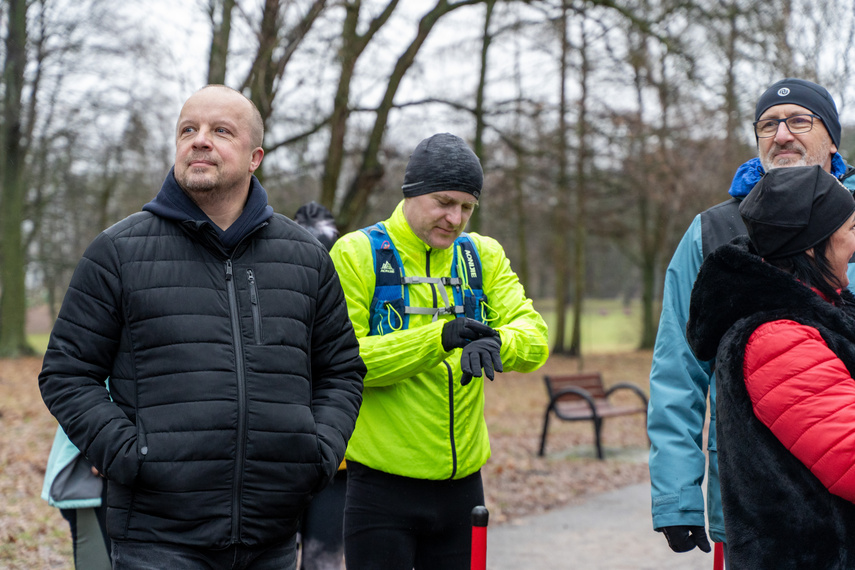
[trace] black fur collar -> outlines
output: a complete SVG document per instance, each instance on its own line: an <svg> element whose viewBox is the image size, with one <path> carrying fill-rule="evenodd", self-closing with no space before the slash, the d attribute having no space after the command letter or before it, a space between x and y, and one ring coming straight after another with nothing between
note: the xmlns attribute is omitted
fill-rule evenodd
<svg viewBox="0 0 855 570"><path fill-rule="evenodd" d="M761 312L785 310L808 314L821 320L830 319L835 322L847 317L839 309L844 308L848 314L855 308L855 298L847 289L841 293L842 303L839 308L826 301L814 291L799 282L791 275L765 262L756 254L747 236L739 236L729 243L720 247L707 257L702 266L692 291L687 332L688 342L699 359L710 360L715 357L721 338L739 320Z"/></svg>

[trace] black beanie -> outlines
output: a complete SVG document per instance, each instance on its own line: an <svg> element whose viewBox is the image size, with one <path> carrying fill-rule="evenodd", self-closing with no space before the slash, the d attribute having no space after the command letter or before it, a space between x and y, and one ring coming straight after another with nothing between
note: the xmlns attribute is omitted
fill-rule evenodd
<svg viewBox="0 0 855 570"><path fill-rule="evenodd" d="M469 193L478 198L481 192L483 180L483 173L479 159L460 137L447 133L434 135L420 142L413 152L407 165L402 189L405 197L411 197L444 190L462 191Z"/></svg>
<svg viewBox="0 0 855 570"><path fill-rule="evenodd" d="M809 81L795 78L787 78L774 83L762 94L757 103L755 113L755 121L759 120L762 114L771 107L782 104L794 104L804 107L821 118L835 146L840 147L841 127L835 102L827 90L821 86Z"/></svg>
<svg viewBox="0 0 855 570"><path fill-rule="evenodd" d="M333 217L332 213L326 208L315 201L311 201L298 209L295 214L294 220L301 226L307 229L327 250L331 249L340 234Z"/></svg>
<svg viewBox="0 0 855 570"><path fill-rule="evenodd" d="M748 231L748 235L759 255L768 259L786 257L808 250L829 237L855 212L855 198L835 177L818 166L775 168L765 174L739 206L740 213Z"/></svg>

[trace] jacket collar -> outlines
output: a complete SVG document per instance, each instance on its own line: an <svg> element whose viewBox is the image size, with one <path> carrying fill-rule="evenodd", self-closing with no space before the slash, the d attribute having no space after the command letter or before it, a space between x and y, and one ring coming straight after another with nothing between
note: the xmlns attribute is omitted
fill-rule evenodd
<svg viewBox="0 0 855 570"><path fill-rule="evenodd" d="M248 199L240 216L226 231L220 228L189 198L174 178L174 166L169 172L156 197L141 208L160 217L183 224L187 223L201 231L213 232L228 251L236 246L244 237L266 222L273 214L273 209L268 204L267 194L256 177L252 176Z"/></svg>
<svg viewBox="0 0 855 570"><path fill-rule="evenodd" d="M828 302L790 274L764 261L753 249L747 236L741 236L717 249L706 258L699 272L692 292L687 329L687 340L700 360L709 360L715 357L721 338L736 322L759 313L806 314L821 320L833 320L850 311L855 299L848 289L841 291L842 306L838 307Z"/></svg>
<svg viewBox="0 0 855 570"><path fill-rule="evenodd" d="M744 198L764 175L765 171L761 163L759 158L753 158L740 166L735 173L731 186L728 193L735 198ZM831 174L843 182L850 191L855 190L855 186L851 186L855 181L848 180L852 175L854 169L845 162L839 153L835 153L832 158L831 169Z"/></svg>

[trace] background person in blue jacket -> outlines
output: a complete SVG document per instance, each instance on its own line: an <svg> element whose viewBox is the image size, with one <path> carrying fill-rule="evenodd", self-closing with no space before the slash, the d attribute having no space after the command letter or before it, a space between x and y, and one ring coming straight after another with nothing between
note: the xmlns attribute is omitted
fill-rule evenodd
<svg viewBox="0 0 855 570"><path fill-rule="evenodd" d="M806 80L787 78L772 84L757 100L754 126L759 156L742 165L735 174L729 193L730 199L696 216L677 247L666 273L662 309L651 369L648 431L651 442L650 465L653 528L663 533L674 552L685 552L697 547L708 553L711 548L705 531L705 508L702 487L705 475L705 456L703 448L703 433L709 392L710 425L707 446L709 457L706 504L710 535L715 542L725 542L719 486L716 446L715 388L712 361L698 361L687 344L686 331L691 290L704 258L717 247L747 232L738 211L738 205L768 169L792 166L821 166L840 180L851 190L855 187L854 169L846 164L837 151L840 142L841 128L835 102L825 88ZM855 272L850 264L851 281L855 282Z"/></svg>
<svg viewBox="0 0 855 570"><path fill-rule="evenodd" d="M60 426L58 426L48 459L41 497L52 506L60 509L61 515L69 524L72 539L74 567L78 570L110 570L110 540L106 531L106 506L103 499L105 488L103 479L67 437Z"/></svg>

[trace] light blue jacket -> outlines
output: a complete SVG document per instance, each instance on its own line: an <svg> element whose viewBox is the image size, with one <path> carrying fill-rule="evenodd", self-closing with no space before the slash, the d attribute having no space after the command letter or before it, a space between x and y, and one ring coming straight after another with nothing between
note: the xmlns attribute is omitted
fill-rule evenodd
<svg viewBox="0 0 855 570"><path fill-rule="evenodd" d="M62 509L70 509L93 508L100 506L103 486L103 479L91 473L91 466L82 456L60 427L58 427L55 436L53 444L49 455L41 497L53 506Z"/></svg>
<svg viewBox="0 0 855 570"><path fill-rule="evenodd" d="M710 421L707 448L709 456L706 505L710 536L714 541L725 542L725 535L720 496L716 447L715 387L712 362L698 362L687 343L686 330L691 290L703 260L701 217L699 213L694 219L678 245L666 272L661 315L653 355L650 377L650 394L648 416L648 432L651 443L649 463L652 497L653 529L676 525L705 526L705 507L702 486L705 476L706 458L703 446L703 429L706 417L708 395ZM752 159L738 169L729 193L736 198L743 198L764 173L758 159ZM851 190L855 190L855 175L837 153L832 162L832 172ZM850 289L855 290L855 265L849 264Z"/></svg>

